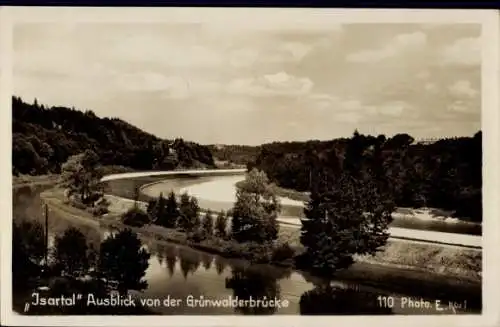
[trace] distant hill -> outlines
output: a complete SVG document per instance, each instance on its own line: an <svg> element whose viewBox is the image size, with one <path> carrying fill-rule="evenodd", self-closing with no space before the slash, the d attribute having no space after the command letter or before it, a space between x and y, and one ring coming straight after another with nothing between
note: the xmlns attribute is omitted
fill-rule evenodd
<svg viewBox="0 0 500 327"><path fill-rule="evenodd" d="M368 179L372 178L387 185L397 205L401 207L431 207L454 211L456 216L474 221L482 221L482 134L479 130L473 137L458 137L445 139L417 141L408 134L399 134L387 139L384 135L375 136L362 135L355 131L353 137L328 141L286 142L276 142L262 145L260 152L254 161L248 164L249 168L257 168L266 172L267 176L279 186L301 192L310 191L318 171L325 175L337 176L347 169L358 172Z"/></svg>
<svg viewBox="0 0 500 327"><path fill-rule="evenodd" d="M215 144L217 145L208 145L208 147L212 153L215 159L220 162L221 165L232 166L245 166L249 163L255 161L259 154L262 146L235 145Z"/></svg>
<svg viewBox="0 0 500 327"><path fill-rule="evenodd" d="M210 148L191 142L187 142L182 139L164 140L146 132L118 118L99 118L91 111L82 112L72 108L60 107L47 107L38 104L36 100L33 104L28 104L18 97L12 97L12 164L13 174L30 174L34 175L60 172L61 164L65 162L69 156L80 153L87 149L91 149L98 154L102 165L111 165L128 167L137 170L145 170L160 169L169 170L181 168L211 168L215 167Z"/></svg>

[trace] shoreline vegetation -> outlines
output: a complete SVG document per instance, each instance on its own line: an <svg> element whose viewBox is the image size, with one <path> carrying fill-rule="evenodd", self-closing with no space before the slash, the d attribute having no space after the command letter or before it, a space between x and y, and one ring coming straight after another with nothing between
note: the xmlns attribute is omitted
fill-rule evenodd
<svg viewBox="0 0 500 327"><path fill-rule="evenodd" d="M476 225L481 226L483 222L476 222L460 217L452 217L453 212L451 211L443 210L435 208L423 208L397 207L393 214L403 217L408 217L425 220L437 220L449 223L458 223ZM285 188L275 185L274 188L277 195L289 199L306 203L310 200L310 196L309 192L302 192ZM236 187L238 187L244 181L236 182Z"/></svg>
<svg viewBox="0 0 500 327"><path fill-rule="evenodd" d="M454 248L431 244L418 244L395 240L390 240L384 250L373 257L369 256L356 256L356 262L418 272L423 272L440 276L444 276L474 283L481 283L481 262L482 254L481 250ZM189 239L187 233L175 229L158 226L153 224L142 227L135 227L123 224L120 220L121 215L126 211L109 213L106 217L97 219L87 212L65 203L63 189L52 189L42 192L42 198L50 207L60 212L68 213L71 217L68 218L102 228L118 229L131 228L136 232L158 241L169 242L176 244L188 246L198 250L222 256L228 258L237 258L252 261L251 244L249 248L242 245L235 245L234 241L215 238L195 242ZM282 244L288 243L295 253L302 251L299 238L301 230L280 225L280 231L278 235L278 242ZM295 268L291 260L275 261L271 260L263 263L291 268ZM131 208L133 204L127 201L121 208Z"/></svg>
<svg viewBox="0 0 500 327"><path fill-rule="evenodd" d="M336 280L348 283L358 283L368 287L382 288L395 293L399 292L403 293L409 287L415 290L411 285L418 281L421 283L414 296L434 298L437 291L441 295L441 299L466 298L475 300L470 302L473 307L480 308L480 282L466 278L439 273L434 273L424 270L406 267L398 267L394 265L386 265L375 262L357 262L349 270L341 271L336 276ZM60 218L68 220L78 225L82 224L98 231L105 229L113 229L120 230L129 229L136 233L143 242L147 244L151 242L161 244L167 244L187 247L196 250L229 258L218 251L206 246L193 244L186 240L186 235L181 232L152 225L142 228L130 227L114 220L120 217L116 215L97 220L89 213L63 203L65 201L60 198L63 194L62 190L53 188L43 192L42 197L44 202L48 204L52 215L56 215ZM276 265L287 270L292 269L301 274L308 280L313 277L308 272L285 265ZM234 259L251 264L247 259L235 258ZM24 303L18 303L16 307L21 311ZM154 314L156 313L144 311L136 314ZM112 314L127 314L124 312ZM260 265L252 265L253 268ZM390 285L386 282L390 280ZM38 314L33 312L29 314Z"/></svg>
<svg viewBox="0 0 500 327"><path fill-rule="evenodd" d="M371 287L376 287L393 292L403 292L410 287L419 296L434 298L437 293L446 298L464 298L471 299L471 306L481 308L481 251L448 248L432 245L409 244L397 241L388 241L383 251L374 256L355 256L356 263L347 269L338 271L335 275L335 279L349 283L356 283ZM276 244L287 245L282 247L284 256L281 260L276 258L275 253L263 253L267 260L255 260L255 251L263 248L262 244L239 244L233 240L210 237L198 240L187 233L171 228L167 228L151 224L139 228L122 223L123 212L111 212L98 218L87 210L70 205L64 189L52 186L41 193L41 198L49 207L52 213L77 225L83 225L101 231L110 229L120 232L131 230L144 242L157 242L189 247L196 250L238 260L254 265L273 265L308 275L307 271L296 266L292 259L300 250L300 230L280 226ZM54 176L32 178L23 178L13 181L13 188L27 183L40 184L54 183ZM418 289L411 287L416 282L420 283ZM153 314L146 311L137 314Z"/></svg>
<svg viewBox="0 0 500 327"><path fill-rule="evenodd" d="M469 298L473 298L474 306L480 306L481 268L481 252L477 251L449 249L432 245L421 245L396 242L388 242L387 249L379 257L371 258L356 258L356 263L347 270L339 271L336 275L337 280L349 283L358 283L365 286L379 288L394 292L404 292L409 285L413 285L417 281L421 283L415 295L425 297L434 298L437 291L445 297ZM119 231L128 229L133 231L146 243L150 242L183 246L196 250L230 259L240 260L252 266L271 265L298 272L310 278L309 271L295 267L291 261L280 261L260 263L252 263L252 255L247 252L248 248L241 247L237 248L231 247L231 242L215 238L198 242L189 239L186 233L177 230L154 225L135 227L123 224L120 220L120 215L115 213L97 220L89 213L64 203L63 193L62 189L50 189L42 193L42 198L59 217L73 221L78 224L85 224L100 231L104 229ZM280 236L286 243L287 239L287 232L285 228ZM441 269L448 264L448 269ZM242 253L248 254L246 259ZM234 251L228 252L228 247ZM404 260L409 261L405 266Z"/></svg>
<svg viewBox="0 0 500 327"><path fill-rule="evenodd" d="M356 258L357 262L423 272L451 277L481 283L481 271L482 251L471 249L462 249L430 244L422 244L408 243L396 240L389 240L384 250L373 257L369 256L360 256ZM125 212L110 212L107 217L97 219L88 212L65 203L64 191L55 187L42 192L41 196L52 209L70 215L70 217L60 216L88 225L101 228L118 227L122 228L126 226L119 221L120 215ZM212 248L204 244L189 244L186 234L174 229L168 229L159 226L151 225L143 229L133 228L141 231L158 240L189 246L199 250L229 257L221 249L221 244L215 244L219 247ZM21 176L13 179L13 188L29 185L55 185L58 175L44 175L42 176ZM286 242L296 251L300 250L300 230L281 225L279 236L280 242ZM121 204L121 211L133 205L131 201L124 199ZM144 185L155 182L153 178L143 178L139 183ZM129 172L124 169L108 168L112 173ZM269 262L277 265L290 267L290 262L283 263L275 262Z"/></svg>

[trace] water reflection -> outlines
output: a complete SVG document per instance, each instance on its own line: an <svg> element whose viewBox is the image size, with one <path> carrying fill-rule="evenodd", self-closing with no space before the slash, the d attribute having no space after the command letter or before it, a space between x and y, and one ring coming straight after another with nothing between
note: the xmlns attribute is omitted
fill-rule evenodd
<svg viewBox="0 0 500 327"><path fill-rule="evenodd" d="M177 261L177 248L172 246L168 246L165 248L164 255L166 263L166 267L168 272L169 277L171 278L174 274Z"/></svg>
<svg viewBox="0 0 500 327"><path fill-rule="evenodd" d="M197 271L200 266L201 262L201 258L200 253L199 253L195 251L190 251L186 249L180 249L179 252L180 269L185 279L187 279L187 278L189 274L193 274Z"/></svg>
<svg viewBox="0 0 500 327"><path fill-rule="evenodd" d="M217 274L220 275L222 275L226 267L226 262L222 257L218 256L216 256L214 262Z"/></svg>
<svg viewBox="0 0 500 327"><path fill-rule="evenodd" d="M344 288L327 285L318 285L313 289L304 293L300 298L300 315L307 315L387 315L392 313L392 310L383 306L377 298L378 294L362 291L355 287L348 287Z"/></svg>
<svg viewBox="0 0 500 327"><path fill-rule="evenodd" d="M213 258L212 256L208 254L202 253L201 256L202 264L204 269L206 270L210 270L212 266Z"/></svg>
<svg viewBox="0 0 500 327"><path fill-rule="evenodd" d="M269 276L260 271L249 268L233 268L231 277L226 279L226 288L229 288L233 290L233 296L243 300L248 300L252 299L257 300L272 300L280 298L280 289L277 278L272 278L276 276ZM235 310L240 313L250 315L267 315L274 314L277 309L275 306L243 306L241 307L236 307Z"/></svg>

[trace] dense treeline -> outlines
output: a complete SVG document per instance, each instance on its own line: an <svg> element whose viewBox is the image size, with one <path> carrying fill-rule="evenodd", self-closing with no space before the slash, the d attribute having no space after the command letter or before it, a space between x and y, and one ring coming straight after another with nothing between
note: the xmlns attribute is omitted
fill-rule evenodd
<svg viewBox="0 0 500 327"><path fill-rule="evenodd" d="M12 149L14 174L31 174L60 173L61 165L71 156L91 149L98 155L101 165L112 165L130 167L137 170L192 168L213 167L214 163L211 152L207 147L194 143L185 141L179 138L172 141L160 139L139 129L117 118L99 118L91 111L82 112L72 108L60 107L47 108L36 101L32 104L25 103L20 97L13 97L12 108L12 126L13 138Z"/></svg>
<svg viewBox="0 0 500 327"><path fill-rule="evenodd" d="M260 146L236 145L208 145L214 157L221 161L226 161L230 163L241 165L245 165L249 162L254 161L260 152Z"/></svg>
<svg viewBox="0 0 500 327"><path fill-rule="evenodd" d="M356 131L352 138L327 141L289 142L265 144L256 160L248 164L249 168L255 167L266 172L270 179L280 186L303 192L311 191L312 180L320 170L327 169L332 176L339 176L346 168L369 173L364 176L374 176L385 183L398 207L432 207L454 211L456 216L474 221L482 221L482 133L478 132L474 136L439 140L429 144L416 142L409 134L399 134L389 139L382 135L377 137L361 135Z"/></svg>

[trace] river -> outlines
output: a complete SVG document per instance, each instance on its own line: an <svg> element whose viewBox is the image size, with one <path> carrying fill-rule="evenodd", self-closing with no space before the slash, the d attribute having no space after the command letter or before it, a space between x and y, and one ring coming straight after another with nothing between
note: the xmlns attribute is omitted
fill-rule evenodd
<svg viewBox="0 0 500 327"><path fill-rule="evenodd" d="M181 301L179 306L150 308L154 311L165 314L309 314L321 308L331 314L423 314L480 313L481 292L480 285L464 282L455 282L446 277L430 278L426 273L410 272L397 269L365 264L356 264L346 272L340 274L335 282L341 289L336 290L334 294L321 292L307 293L322 281L307 274L267 265L251 266L241 260L229 260L181 246L151 241L144 243L152 254L145 277L148 283L148 288L138 295L143 298L173 299ZM281 300L281 308L236 309L229 306L202 307L189 305L190 295L196 300L203 296L207 299L227 299L231 296L247 300L251 295L254 299L275 298ZM13 202L15 219L24 218L42 221L42 203L39 196L41 189L20 188L14 192ZM80 225L62 217L51 211L49 228L52 236L71 226L82 229L90 242L99 242L106 231ZM462 303L467 300L466 308L461 309L437 311L434 305L437 298L448 308L448 300ZM421 299L429 300L432 305L429 309L415 308ZM394 300L393 308L384 308L388 298Z"/></svg>

